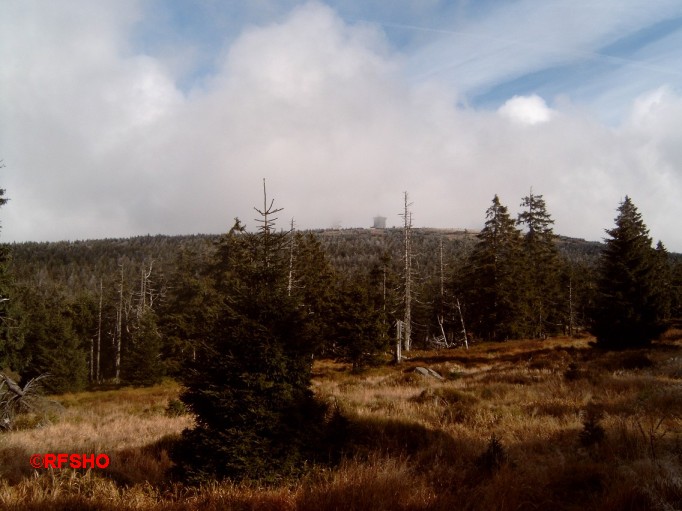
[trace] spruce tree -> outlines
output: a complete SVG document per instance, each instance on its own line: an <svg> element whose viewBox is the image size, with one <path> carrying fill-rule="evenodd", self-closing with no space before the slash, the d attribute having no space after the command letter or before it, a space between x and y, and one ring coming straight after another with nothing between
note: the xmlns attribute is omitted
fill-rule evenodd
<svg viewBox="0 0 682 511"><path fill-rule="evenodd" d="M484 228L478 236L479 241L469 258L466 299L469 322L475 334L489 340L501 340L520 337L523 332L520 322L519 299L521 288L518 279L520 272L521 235L510 215L496 194L491 205L486 212L486 220Z"/></svg>
<svg viewBox="0 0 682 511"><path fill-rule="evenodd" d="M181 376L184 363L195 358L196 351L199 345L205 341L218 312L216 308L217 301L215 288L212 284L212 276L209 268L212 255L208 244L201 243L194 249L186 248L178 254L175 269L168 280L169 284L165 299L160 301L158 315L159 326L162 336L162 352L166 373L176 377Z"/></svg>
<svg viewBox="0 0 682 511"><path fill-rule="evenodd" d="M536 338L546 337L547 333L553 331L560 322L558 317L559 273L560 260L555 243L555 238L552 228L553 221L547 211L545 202L542 195L534 195L531 188L530 194L522 199L521 207L525 208L518 216L517 224L524 226L526 230L523 239L523 295L520 305L522 309L523 320L526 325L527 335Z"/></svg>
<svg viewBox="0 0 682 511"><path fill-rule="evenodd" d="M372 290L369 285L355 281L349 281L339 286L336 292L338 298L335 304L334 325L332 333L338 358L351 362L353 371L360 371L377 360L379 356L389 348L389 338L382 334L382 303L374 303Z"/></svg>
<svg viewBox="0 0 682 511"><path fill-rule="evenodd" d="M154 385L160 382L164 374L164 366L160 358L162 345L162 339L157 326L156 314L149 308L145 308L136 320L131 337L125 348L122 364L123 381L128 384L146 386Z"/></svg>
<svg viewBox="0 0 682 511"><path fill-rule="evenodd" d="M682 318L682 260L676 258L671 261L671 302L670 315L674 318Z"/></svg>
<svg viewBox="0 0 682 511"><path fill-rule="evenodd" d="M560 321L564 328L565 335L573 336L589 324L590 311L593 307L595 291L596 273L595 261L580 255L568 254L562 262L560 270Z"/></svg>
<svg viewBox="0 0 682 511"><path fill-rule="evenodd" d="M11 253L8 245L2 244L0 248L0 369L9 368L16 370L21 370L24 364L23 358L20 353L23 346L23 339L22 330L16 319L18 312L18 305L13 294L13 279L10 271ZM5 195L5 189L0 189L0 206L5 205L9 200ZM4 167L0 160L0 169Z"/></svg>
<svg viewBox="0 0 682 511"><path fill-rule="evenodd" d="M403 298L400 294L401 283L399 270L393 262L388 252L383 252L370 268L367 278L367 284L370 300L374 305L379 314L380 328L380 338L385 342L391 343L395 336L395 323L398 316Z"/></svg>
<svg viewBox="0 0 682 511"><path fill-rule="evenodd" d="M51 376L45 380L45 387L53 393L73 392L83 390L87 384L88 370L86 343L78 334L79 313L77 305L71 302L65 289L53 284L48 284L44 287L17 289L17 299L22 301L23 308L32 312L25 320L25 345L22 355L28 363L25 370L21 372L22 379L26 380L47 373Z"/></svg>
<svg viewBox="0 0 682 511"><path fill-rule="evenodd" d="M197 349L195 359L188 361L182 379L186 389L180 398L196 414L196 427L183 432L182 438L172 454L180 472L191 481L228 478L269 481L298 472L314 454L323 411L314 398L310 388L313 344L305 334L306 311L297 298L288 293L289 253L286 249L288 234L274 231L273 207L266 202L261 213L261 225L258 233L247 233L238 221L218 246L212 273L217 301L212 307L218 314L205 331L205 340Z"/></svg>
<svg viewBox="0 0 682 511"><path fill-rule="evenodd" d="M298 232L291 236L289 257L290 277L287 291L290 297L297 301L305 313L304 334L314 344L310 347L317 354L324 353L332 336L334 325L334 306L337 300L335 293L337 286L338 277L332 266L319 240L311 233L304 235Z"/></svg>
<svg viewBox="0 0 682 511"><path fill-rule="evenodd" d="M664 328L665 310L665 300L660 288L661 284L657 270L657 256L640 213L627 195L618 208L619 213L615 221L616 227L606 231L610 237L606 242L600 260L598 286L598 294L592 316L591 332L597 337L598 344L603 347L614 349L645 345L662 333Z"/></svg>
<svg viewBox="0 0 682 511"><path fill-rule="evenodd" d="M656 245L655 252L654 274L655 284L654 291L656 296L655 301L658 305L660 310L660 316L666 321L671 319L673 298L673 268L670 259L670 255L663 243L659 240Z"/></svg>

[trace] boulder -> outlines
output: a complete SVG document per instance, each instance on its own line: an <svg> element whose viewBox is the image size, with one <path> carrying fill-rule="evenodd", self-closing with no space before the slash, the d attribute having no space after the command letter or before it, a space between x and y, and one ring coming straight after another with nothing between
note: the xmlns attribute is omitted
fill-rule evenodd
<svg viewBox="0 0 682 511"><path fill-rule="evenodd" d="M414 371L424 376L431 377L441 380L445 380L444 379L439 373L434 370L430 368L420 367L416 367Z"/></svg>

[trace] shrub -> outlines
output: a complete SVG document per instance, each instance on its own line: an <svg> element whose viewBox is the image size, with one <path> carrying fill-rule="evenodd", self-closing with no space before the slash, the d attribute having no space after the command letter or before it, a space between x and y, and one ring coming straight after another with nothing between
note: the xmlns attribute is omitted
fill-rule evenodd
<svg viewBox="0 0 682 511"><path fill-rule="evenodd" d="M621 363L622 368L626 370L635 370L649 368L655 364L652 361L645 353L636 352L628 355L629 356L624 357Z"/></svg>
<svg viewBox="0 0 682 511"><path fill-rule="evenodd" d="M177 399L170 399L165 410L165 415L169 417L178 417L187 414L188 410L183 402Z"/></svg>
<svg viewBox="0 0 682 511"><path fill-rule="evenodd" d="M581 370L578 364L574 362L569 364L567 369L564 373L564 378L568 381L575 381L579 379L585 375Z"/></svg>
<svg viewBox="0 0 682 511"><path fill-rule="evenodd" d="M605 431L600 422L603 417L603 411L595 407L588 407L584 414L583 428L579 434L579 438L580 444L584 447L590 447L593 445L601 443L605 437Z"/></svg>
<svg viewBox="0 0 682 511"><path fill-rule="evenodd" d="M308 314L301 301L301 297L289 292L287 285L288 266L287 233L276 233L268 216L273 210L265 209L260 230L257 234L246 233L239 222L220 240L210 272L214 280L213 322L206 326L204 342L198 346L195 359L187 361L181 376L185 389L180 398L196 416L196 428L186 431L171 453L179 476L193 483L224 479L271 482L302 473L319 452L325 406L317 401L311 389L311 370L315 341L309 334Z"/></svg>
<svg viewBox="0 0 682 511"><path fill-rule="evenodd" d="M489 441L486 449L479 457L476 462L477 466L486 473L491 474L495 472L504 464L508 462L508 455L506 450L499 439L493 434Z"/></svg>

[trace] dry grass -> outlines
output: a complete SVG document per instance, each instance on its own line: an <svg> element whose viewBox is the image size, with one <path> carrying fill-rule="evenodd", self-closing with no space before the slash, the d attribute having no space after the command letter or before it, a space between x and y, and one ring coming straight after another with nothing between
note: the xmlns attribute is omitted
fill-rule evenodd
<svg viewBox="0 0 682 511"><path fill-rule="evenodd" d="M54 399L63 405L63 410L53 414L49 423L36 428L19 430L4 434L0 439L0 477L10 482L16 482L34 473L27 460L35 453L107 453L112 462L106 474L122 482L144 482L159 483L165 479L165 473L170 466L165 442L193 423L190 416L167 417L165 411L168 401L178 396L179 388L175 383L168 382L163 385L147 389L126 389L102 392L87 392L58 396Z"/></svg>
<svg viewBox="0 0 682 511"><path fill-rule="evenodd" d="M0 509L188 510L193 509L351 510L374 509L432 510L549 509L564 510L677 509L682 501L682 331L670 331L654 348L606 354L590 348L587 339L558 339L477 345L467 351L411 352L403 365L376 367L358 376L342 363L316 362L314 388L321 397L336 402L350 422L347 458L336 468L313 467L304 479L269 488L221 483L199 488L187 488L167 481L168 448L174 436L191 423L190 416L166 417L165 408L180 390L171 383L149 389L135 389L57 396L66 409L47 426L2 434L0 438ZM27 462L31 453L52 451L109 453L113 463L106 471L32 470ZM415 374L415 366L431 367L445 377L443 381Z"/></svg>

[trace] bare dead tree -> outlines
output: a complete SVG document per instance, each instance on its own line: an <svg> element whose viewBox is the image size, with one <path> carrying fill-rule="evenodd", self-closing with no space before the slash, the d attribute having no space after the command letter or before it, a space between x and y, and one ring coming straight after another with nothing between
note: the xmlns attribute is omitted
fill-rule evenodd
<svg viewBox="0 0 682 511"><path fill-rule="evenodd" d="M464 318L462 311L462 310L459 299L457 297L456 302L456 306L459 313L460 320L462 328L462 331L464 342L466 349L469 349L468 341L468 337L465 325Z"/></svg>
<svg viewBox="0 0 682 511"><path fill-rule="evenodd" d="M394 360L396 364L401 363L402 357L403 326L405 324L400 320L396 320L396 341L394 355Z"/></svg>
<svg viewBox="0 0 682 511"><path fill-rule="evenodd" d="M412 281L413 272L412 263L412 214L409 208L413 205L409 201L408 194L405 190L404 195L404 212L399 216L403 217L404 223L403 237L404 251L403 257L404 269L404 329L403 334L405 351L411 350L411 321Z"/></svg>
<svg viewBox="0 0 682 511"><path fill-rule="evenodd" d="M139 319L146 310L153 308L153 304L156 297L156 294L152 286L151 278L153 270L154 260L150 259L148 267L145 261L144 263L143 261L140 272L140 285L137 308L136 306L137 318Z"/></svg>
<svg viewBox="0 0 682 511"><path fill-rule="evenodd" d="M89 382L95 382L95 340L93 336L90 340L89 368Z"/></svg>
<svg viewBox="0 0 682 511"><path fill-rule="evenodd" d="M445 279L443 249L443 238L441 235L439 242L439 254L440 284L440 288L441 304L443 304L445 299Z"/></svg>
<svg viewBox="0 0 682 511"><path fill-rule="evenodd" d="M90 339L90 344L89 365L89 381L92 382L94 381L94 346L95 342L94 337Z"/></svg>
<svg viewBox="0 0 682 511"><path fill-rule="evenodd" d="M101 278L100 281L100 293L99 300L98 321L98 325L96 349L95 381L99 384L101 380L100 377L101 346L102 319L103 299L103 283Z"/></svg>
<svg viewBox="0 0 682 511"><path fill-rule="evenodd" d="M447 336L444 328L445 312L445 266L443 254L443 235L439 239L439 280L440 302L440 310L437 318L443 339L447 342Z"/></svg>
<svg viewBox="0 0 682 511"><path fill-rule="evenodd" d="M121 272L121 278L119 286L119 302L117 312L116 341L115 371L115 381L116 383L120 382L121 358L123 317L124 309L123 304L124 270L122 261L119 265Z"/></svg>
<svg viewBox="0 0 682 511"><path fill-rule="evenodd" d="M21 413L30 412L38 413L45 410L45 405L50 403L42 398L42 388L41 381L50 376L47 374L42 374L30 380L22 387L4 373L0 373L0 429L10 430L13 428L16 416Z"/></svg>
<svg viewBox="0 0 682 511"><path fill-rule="evenodd" d="M573 292L572 277L573 276L569 277L568 288L569 293L568 294L569 315L568 320L568 335L573 338L574 334L574 313L573 296Z"/></svg>
<svg viewBox="0 0 682 511"><path fill-rule="evenodd" d="M291 296L293 288L294 278L294 269L296 237L293 234L295 229L294 224L294 220L292 217L290 227L290 233L292 234L289 245L289 266L288 279L287 290L288 296Z"/></svg>

